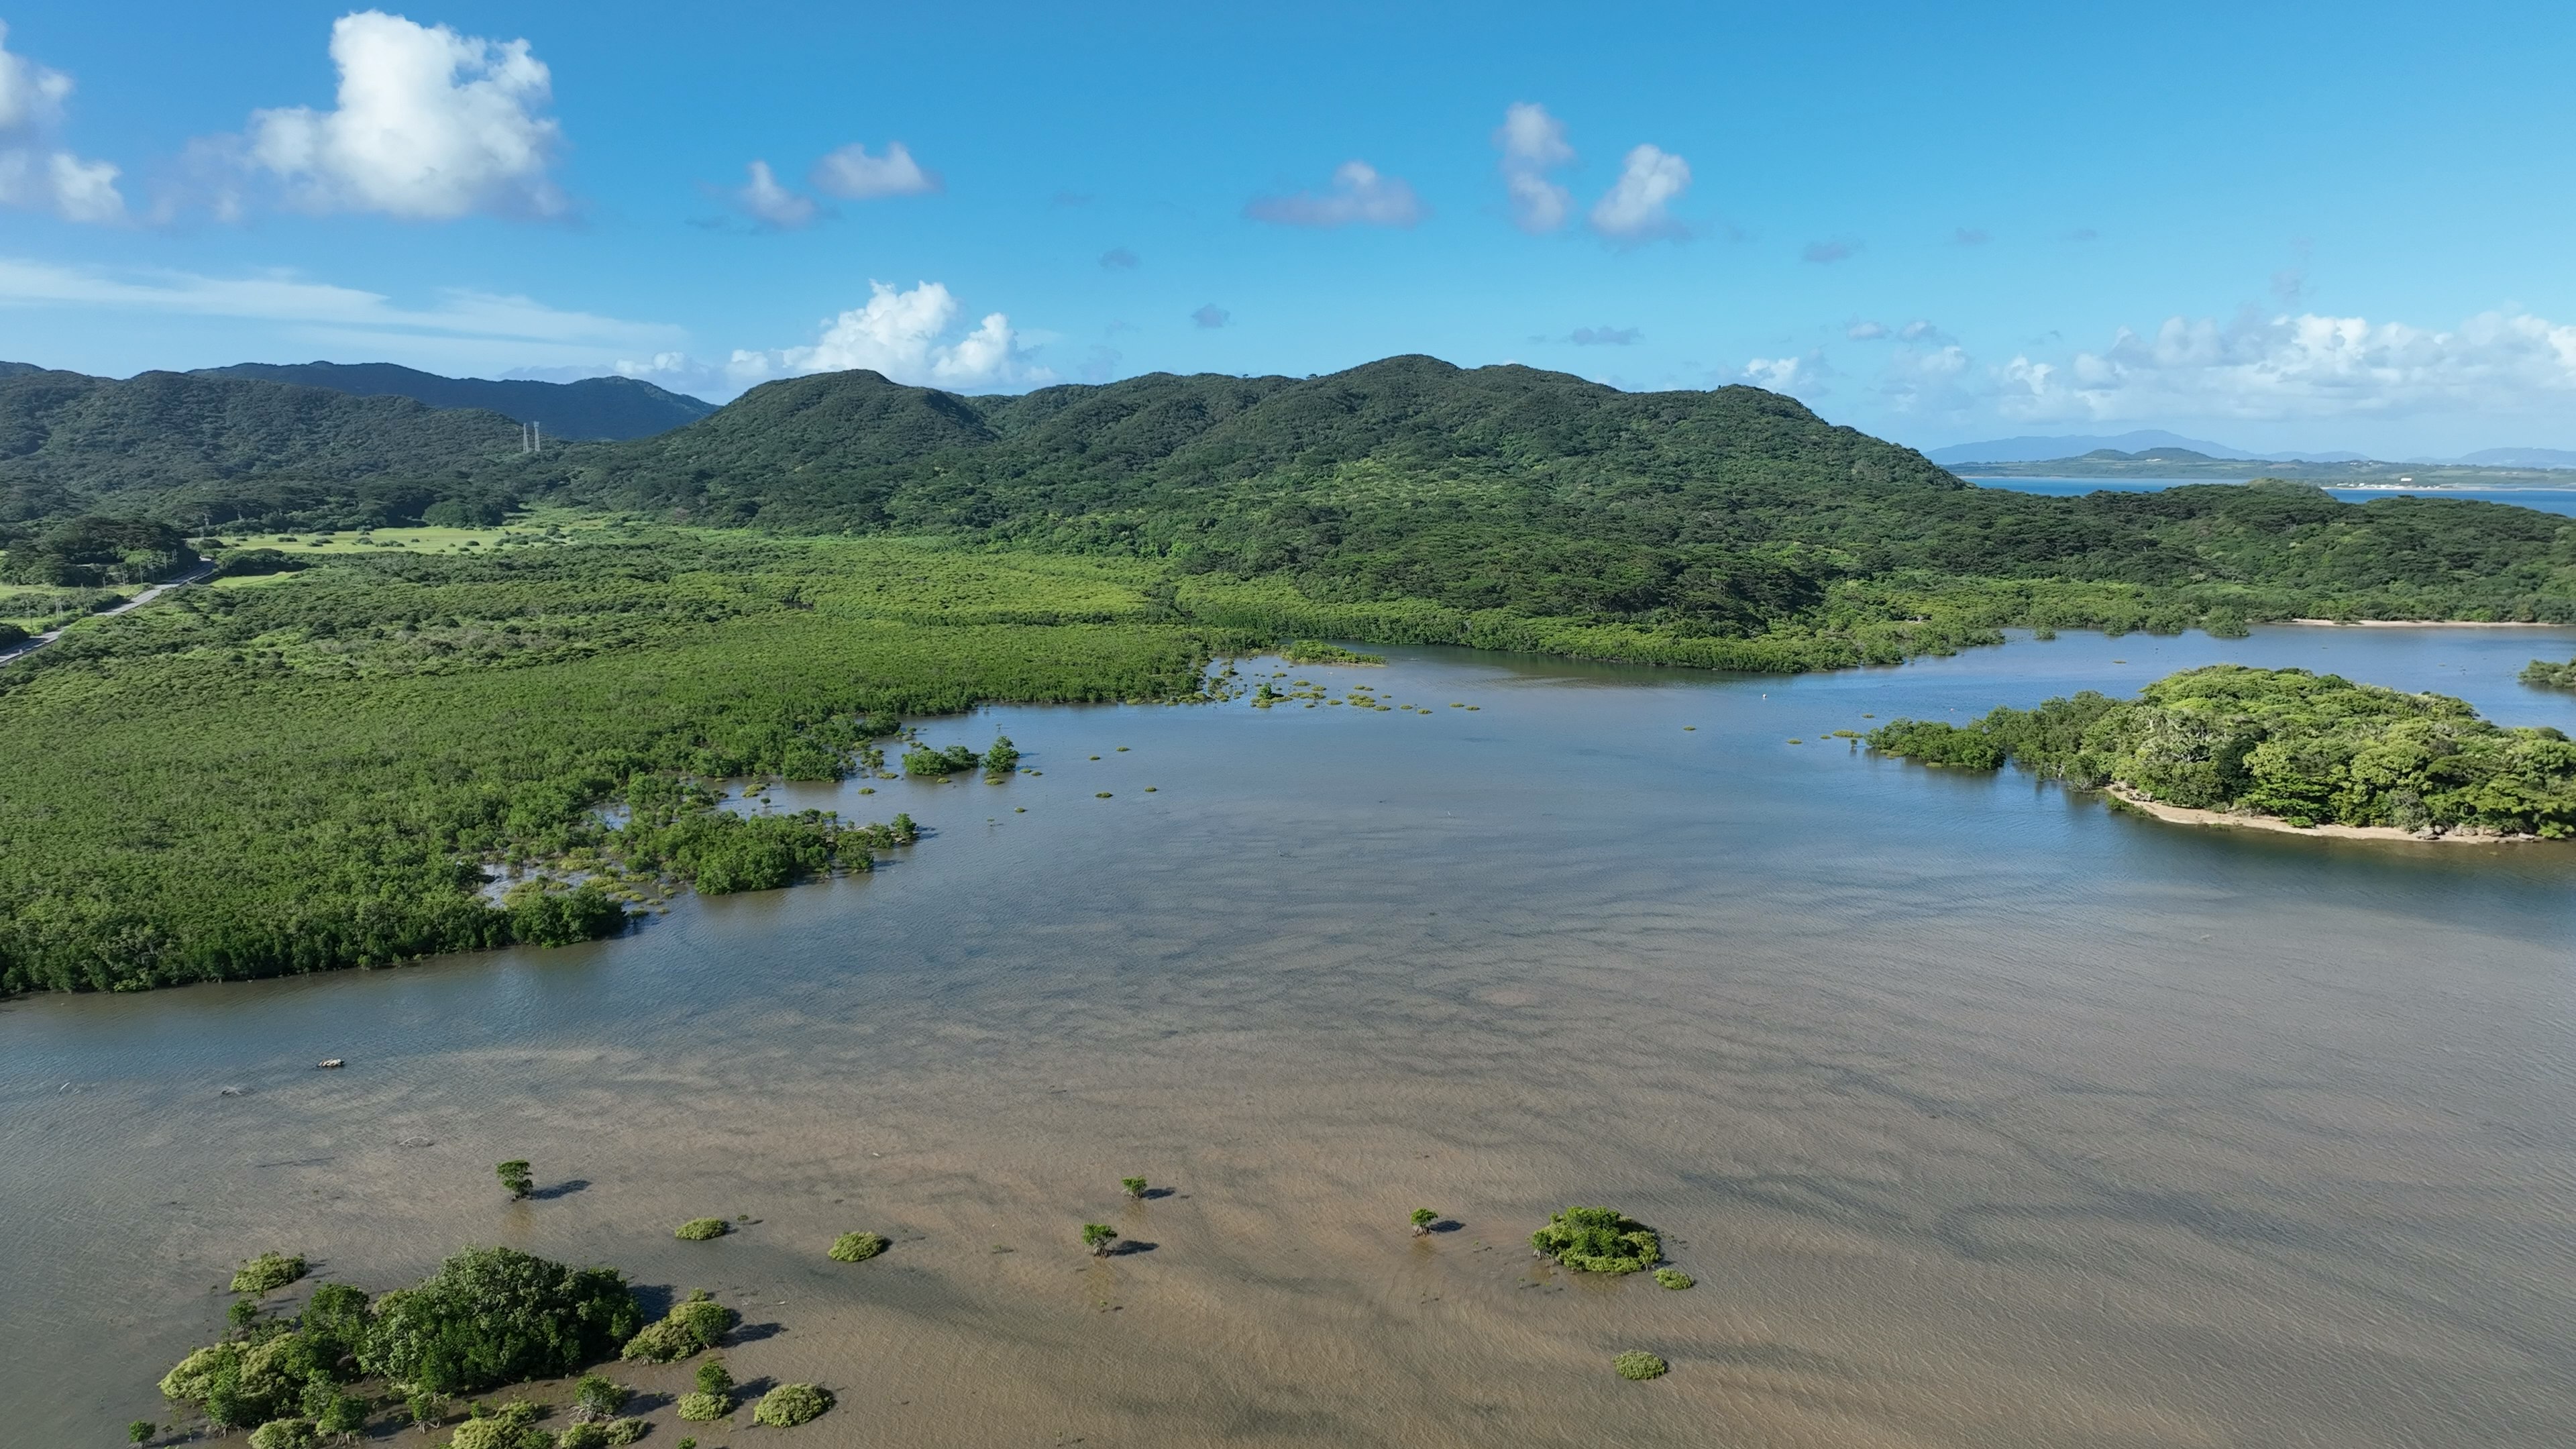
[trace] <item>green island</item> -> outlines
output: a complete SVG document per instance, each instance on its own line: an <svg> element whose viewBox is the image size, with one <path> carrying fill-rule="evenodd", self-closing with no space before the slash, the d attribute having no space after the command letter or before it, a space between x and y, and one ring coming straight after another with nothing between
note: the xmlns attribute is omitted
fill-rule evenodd
<svg viewBox="0 0 2576 1449"><path fill-rule="evenodd" d="M2008 761L2079 788L2111 790L2142 804L2244 817L2304 829L2332 826L2458 839L2530 836L2557 839L2576 835L2576 743L2555 728L2499 728L2459 698L2358 684L2332 674L2213 665L2167 675L2124 702L2089 690L2024 710L2000 707L1968 726L1899 718L1866 735L1872 749L1934 765L1993 771Z"/></svg>
<svg viewBox="0 0 2576 1449"><path fill-rule="evenodd" d="M926 775L1023 774L1008 743L922 739L923 723L992 703L1195 702L1236 693L1221 663L1309 639L1451 644L1667 665L1786 672L1882 663L1999 641L2006 626L2236 634L2279 618L2576 620L2576 523L2528 509L2429 497L2346 504L2295 481L2055 498L1975 488L1921 458L1755 388L1629 394L1558 373L1397 357L1317 379L1159 376L969 398L850 371L770 383L683 429L526 455L506 418L245 377L148 373L123 382L29 369L0 377L0 407L24 445L0 458L0 625L63 637L0 668L0 990L113 990L392 964L440 952L599 938L680 891L761 890L870 864L919 838L915 825L720 809L741 782L885 776L889 741ZM97 614L204 555L218 576L111 619ZM1338 703L1262 681L1256 705Z"/></svg>

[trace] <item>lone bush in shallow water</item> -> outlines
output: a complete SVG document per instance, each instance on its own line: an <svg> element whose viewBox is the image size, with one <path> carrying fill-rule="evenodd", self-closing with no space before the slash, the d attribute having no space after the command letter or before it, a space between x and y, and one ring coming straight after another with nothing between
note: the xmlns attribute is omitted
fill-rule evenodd
<svg viewBox="0 0 2576 1449"><path fill-rule="evenodd" d="M1659 1377L1666 1373L1669 1367L1665 1360L1648 1352L1632 1350L1620 1353L1614 1361L1614 1369L1622 1378L1634 1381L1644 1381Z"/></svg>
<svg viewBox="0 0 2576 1449"><path fill-rule="evenodd" d="M675 1236L686 1241L706 1241L722 1236L730 1231L730 1226L724 1219L711 1217L692 1219L675 1229Z"/></svg>
<svg viewBox="0 0 2576 1449"><path fill-rule="evenodd" d="M726 1417L732 1410L730 1397L700 1392L682 1395L677 1401L676 1410L681 1420L698 1423L712 1422Z"/></svg>
<svg viewBox="0 0 2576 1449"><path fill-rule="evenodd" d="M664 1318L644 1328L625 1345L621 1358L659 1363L671 1362L712 1346L739 1320L733 1310L715 1302L703 1290L693 1293L690 1298L674 1305Z"/></svg>
<svg viewBox="0 0 2576 1449"><path fill-rule="evenodd" d="M882 1254L889 1247L889 1239L877 1233L861 1231L843 1234L835 1240L828 1253L832 1260L845 1263L858 1263Z"/></svg>
<svg viewBox="0 0 2576 1449"><path fill-rule="evenodd" d="M1412 1212L1410 1220L1414 1236L1426 1236L1433 1225L1439 1220L1440 1214L1435 1210L1427 1208L1418 1208Z"/></svg>
<svg viewBox="0 0 2576 1449"><path fill-rule="evenodd" d="M1654 1274L1655 1280L1663 1287L1669 1290L1685 1290L1694 1286L1695 1280L1688 1274L1676 1268L1658 1268Z"/></svg>
<svg viewBox="0 0 2576 1449"><path fill-rule="evenodd" d="M781 1384L764 1395L754 1408L753 1419L756 1424L777 1427L795 1427L819 1417L833 1406L832 1395L814 1385L805 1383Z"/></svg>
<svg viewBox="0 0 2576 1449"><path fill-rule="evenodd" d="M1085 1224L1082 1230L1082 1240L1093 1256L1107 1256L1118 1235L1115 1229L1106 1224Z"/></svg>
<svg viewBox="0 0 2576 1449"><path fill-rule="evenodd" d="M1531 1235L1534 1250L1576 1271L1626 1274L1653 1267L1661 1258L1659 1239L1652 1229L1609 1208L1576 1206L1551 1215L1551 1222Z"/></svg>
<svg viewBox="0 0 2576 1449"><path fill-rule="evenodd" d="M232 1277L230 1291L243 1294L264 1294L296 1281L306 1274L306 1261L303 1257L271 1251L263 1253L243 1264Z"/></svg>

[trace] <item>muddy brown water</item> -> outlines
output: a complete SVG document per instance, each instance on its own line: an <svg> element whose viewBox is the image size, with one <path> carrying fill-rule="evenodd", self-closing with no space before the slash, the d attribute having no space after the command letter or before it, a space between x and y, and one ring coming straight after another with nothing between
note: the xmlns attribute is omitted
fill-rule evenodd
<svg viewBox="0 0 2576 1449"><path fill-rule="evenodd" d="M2069 636L1892 668L1785 681L1402 650L1385 670L1290 669L1432 713L1288 707L1012 709L928 725L934 742L1013 736L1038 778L778 790L778 802L919 817L935 834L876 875L701 902L597 946L451 958L397 970L0 1007L0 1294L10 1306L0 1390L12 1443L114 1443L171 1361L220 1331L230 1264L271 1246L305 1252L320 1277L393 1287L470 1241L619 1265L656 1292L708 1287L747 1314L737 1378L825 1383L841 1404L792 1443L878 1445L2559 1446L2576 1440L2576 846L2416 847L2170 827L2013 775L1974 777L1870 758L1824 731L2136 684L2192 662L2300 663L2469 697L2496 719L2576 729L2576 702L2511 682L2528 657L2576 654L2576 634L2275 628L2238 641ZM1573 1278L1530 1258L1527 1232L1565 1202L1609 1202L1656 1224L1697 1288ZM889 1233L893 1250L854 1268L822 1255L848 1229ZM533 1158L540 1198L503 1203L489 1164ZM678 1243L672 1225L708 1213L751 1219L716 1243ZM1076 1242L1084 1221L1113 1223L1137 1250L1095 1261ZM1663 1355L1671 1374L1635 1385L1609 1372L1623 1348ZM1415 1206L1441 1209L1455 1230L1410 1236ZM711 1449L773 1431L687 1429ZM1124 1200L1130 1173L1170 1194ZM668 1395L686 1368L637 1376Z"/></svg>

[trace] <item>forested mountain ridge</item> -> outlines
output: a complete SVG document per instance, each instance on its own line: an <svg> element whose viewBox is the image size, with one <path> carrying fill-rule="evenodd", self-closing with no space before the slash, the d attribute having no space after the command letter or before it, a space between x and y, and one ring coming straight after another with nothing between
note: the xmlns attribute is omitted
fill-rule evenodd
<svg viewBox="0 0 2576 1449"><path fill-rule="evenodd" d="M519 425L490 412L435 409L402 397L360 397L321 388L167 372L148 372L122 381L66 372L33 370L0 377L0 525L38 522L84 513L143 516L179 525L223 524L242 517L286 516L335 507L411 519L440 498L484 491L459 470L486 469L519 449Z"/></svg>
<svg viewBox="0 0 2576 1449"><path fill-rule="evenodd" d="M558 383L523 379L452 378L387 363L346 364L315 362L302 364L242 364L200 370L192 375L240 378L324 388L360 396L404 396L441 409L483 409L541 427L545 438L567 440L618 440L649 436L684 426L717 410L714 405L639 379L611 375Z"/></svg>

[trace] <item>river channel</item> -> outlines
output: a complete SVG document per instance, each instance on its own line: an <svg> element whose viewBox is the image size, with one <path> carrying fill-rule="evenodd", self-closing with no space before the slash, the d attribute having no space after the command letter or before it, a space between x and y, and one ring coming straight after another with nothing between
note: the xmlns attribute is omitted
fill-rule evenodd
<svg viewBox="0 0 2576 1449"><path fill-rule="evenodd" d="M1978 1446L2566 1446L2576 1430L2576 845L2393 845L2163 824L2013 773L1978 777L1877 758L1826 732L2137 684L2204 661L2293 664L2466 697L2499 722L2576 728L2576 700L2514 683L2527 659L2576 655L2564 629L2276 627L2242 640L2068 634L1885 669L1764 679L1399 649L1385 668L1291 668L1287 676L1408 706L1007 708L925 725L933 743L1016 740L1035 777L778 789L778 804L918 818L930 833L879 871L760 895L688 900L615 940L277 982L0 1003L0 1285L13 1331L0 1371L9 1443L104 1444L162 1409L152 1384L187 1348L221 1333L230 1265L269 1247L306 1253L320 1278L396 1287L468 1242L617 1265L657 1291L708 1287L747 1315L735 1376L825 1383L841 1407L782 1443L814 1445ZM1656 1225L1696 1288L1568 1278L1526 1247L1550 1207L1608 1203ZM895 1238L885 1257L851 1268L822 1250L853 1227ZM539 1197L505 1203L490 1164L532 1158ZM1661 1354L1672 1372L1640 1385L1609 1371L1624 1348ZM671 1226L702 1214L745 1219L727 1239L682 1244ZM1076 1241L1083 1222L1114 1224L1132 1250L1096 1261ZM691 1428L709 1449L774 1433ZM1455 1227L1414 1238L1417 1205ZM1126 1201L1131 1173L1170 1191Z"/></svg>

